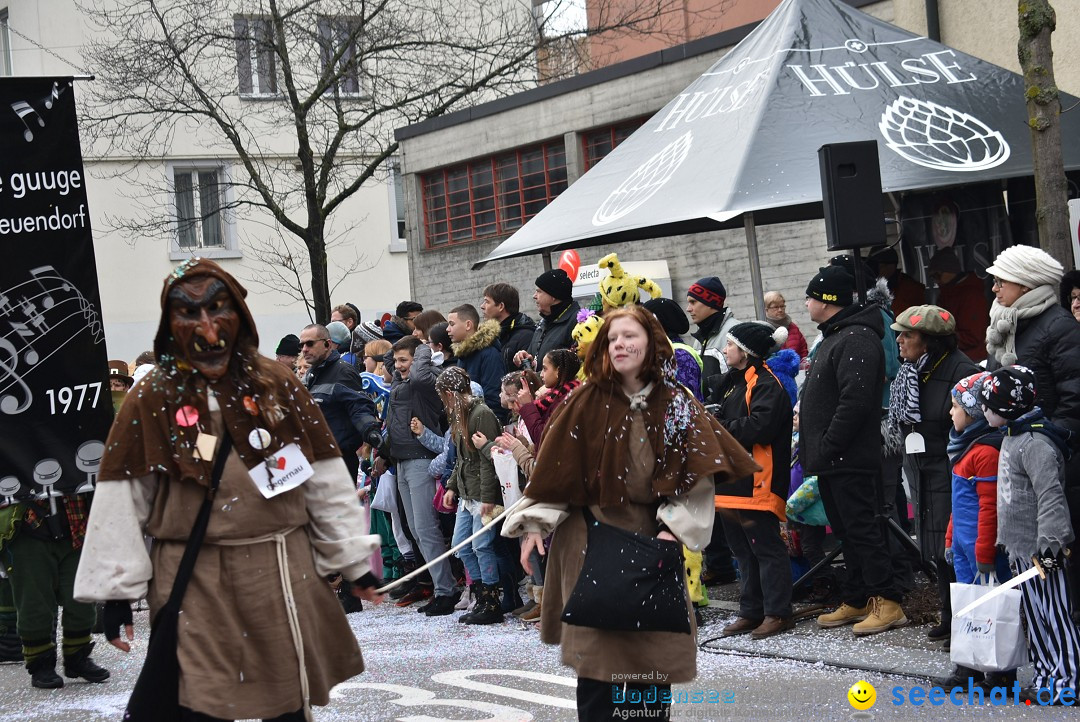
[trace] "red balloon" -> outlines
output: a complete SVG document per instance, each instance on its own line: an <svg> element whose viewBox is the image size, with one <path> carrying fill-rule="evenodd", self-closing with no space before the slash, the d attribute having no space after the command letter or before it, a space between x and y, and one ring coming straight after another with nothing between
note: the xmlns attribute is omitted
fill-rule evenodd
<svg viewBox="0 0 1080 722"><path fill-rule="evenodd" d="M579 255L576 250L567 250L561 254L559 262L559 267L565 271L572 281L576 281L577 276L581 261Z"/></svg>

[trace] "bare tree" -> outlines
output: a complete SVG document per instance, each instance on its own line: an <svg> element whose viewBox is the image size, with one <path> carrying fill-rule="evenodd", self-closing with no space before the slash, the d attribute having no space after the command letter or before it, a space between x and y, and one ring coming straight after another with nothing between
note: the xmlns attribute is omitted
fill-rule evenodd
<svg viewBox="0 0 1080 722"><path fill-rule="evenodd" d="M1056 27L1056 13L1048 0L1019 0L1018 7L1020 37L1018 47L1018 55L1025 82L1025 94L1032 137L1033 168L1036 197L1036 218L1041 247L1053 256L1067 268L1074 267L1067 203L1067 183L1063 163L1060 122L1061 107L1058 89L1054 77L1051 35Z"/></svg>
<svg viewBox="0 0 1080 722"><path fill-rule="evenodd" d="M575 0L111 0L84 3L82 9L100 29L83 54L97 76L92 96L84 101L85 132L97 156L148 159L175 157L194 141L204 156L230 159L231 170L221 178L144 179L131 185L133 200L131 214L107 219L111 226L133 238L178 233L176 219L162 216L160 198L176 184L206 183L201 203L190 203L186 231L200 231L198 224L228 213L262 222L272 229L268 238L244 239L249 254L273 268L253 270L254 280L306 304L317 321L329 319L331 283L327 260L328 236L348 233L330 220L367 181L386 177L388 160L398 150L392 130L535 86L538 60L549 49L581 44L579 39L612 31L658 33L667 14L683 10L680 0L612 1L601 22L555 30L548 26L561 3L581 3ZM370 267L378 260L359 256L352 268L338 269L338 274Z"/></svg>

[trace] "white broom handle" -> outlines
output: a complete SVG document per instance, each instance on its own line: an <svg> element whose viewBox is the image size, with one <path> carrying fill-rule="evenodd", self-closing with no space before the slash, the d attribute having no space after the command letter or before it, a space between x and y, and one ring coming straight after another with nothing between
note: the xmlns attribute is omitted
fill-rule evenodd
<svg viewBox="0 0 1080 722"><path fill-rule="evenodd" d="M463 541L435 559L430 561L402 577L376 590L376 593L384 594L428 569L437 563L447 558L468 544L487 531L519 506L527 498L523 495L520 499L506 509L476 532ZM459 499L459 503L464 503L464 499Z"/></svg>

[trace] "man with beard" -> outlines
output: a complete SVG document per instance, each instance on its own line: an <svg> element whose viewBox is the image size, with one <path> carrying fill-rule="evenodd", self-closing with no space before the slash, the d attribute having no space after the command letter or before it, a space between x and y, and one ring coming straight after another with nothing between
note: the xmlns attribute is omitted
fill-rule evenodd
<svg viewBox="0 0 1080 722"><path fill-rule="evenodd" d="M302 385L281 364L259 355L256 329L238 282L213 262L196 258L185 262L167 278L161 299L163 314L153 346L158 364L121 408L108 439L75 585L77 599L105 602L106 638L124 652L133 636L130 601L147 596L154 620L171 590L196 514L212 483L212 465L221 448L217 441L228 433L232 447L224 466L206 532L184 600L178 639L179 701L186 719L268 719L300 722L314 705L328 704L330 688L364 670L357 642L325 577L338 572L353 582L355 596L379 602L370 560L380 547L378 537L357 535L365 521L339 449L319 408ZM149 555L143 542L144 532L156 540Z"/></svg>

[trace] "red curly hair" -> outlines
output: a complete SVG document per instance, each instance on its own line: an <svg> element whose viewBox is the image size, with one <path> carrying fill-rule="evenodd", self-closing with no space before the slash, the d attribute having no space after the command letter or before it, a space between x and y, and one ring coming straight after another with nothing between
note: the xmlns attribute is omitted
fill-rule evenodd
<svg viewBox="0 0 1080 722"><path fill-rule="evenodd" d="M628 318L638 323L645 331L648 338L648 345L645 351L641 375L641 380L647 384L662 381L664 376L663 367L673 359L673 350L661 325L653 314L640 305L635 305L608 311L604 316L604 322L587 352L585 363L586 377L592 381L619 382L619 376L613 367L608 352L609 341L608 334L612 322L621 318Z"/></svg>

